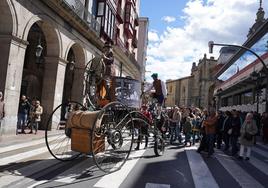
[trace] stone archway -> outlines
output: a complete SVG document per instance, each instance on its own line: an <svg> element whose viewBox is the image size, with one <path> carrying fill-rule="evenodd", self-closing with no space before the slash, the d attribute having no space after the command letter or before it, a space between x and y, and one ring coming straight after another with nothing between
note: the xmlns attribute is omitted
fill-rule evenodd
<svg viewBox="0 0 268 188"><path fill-rule="evenodd" d="M16 23L15 21L16 19L14 14L12 14L13 7L11 6L9 1L7 0L4 0L0 1L0 10L1 14L0 19L0 49L1 53L0 64L0 81L1 79L0 86L0 91L5 92L7 73L8 64L10 53L10 45L12 38L12 34L13 34L16 27Z"/></svg>
<svg viewBox="0 0 268 188"><path fill-rule="evenodd" d="M24 30L25 35L29 44L26 51L25 60L23 64L23 71L21 93L26 91L28 96L31 98L36 98L40 100L43 107L42 123L40 128L43 129L46 123L48 117L55 107L61 103L62 96L58 93L62 93L63 87L64 74L65 70L66 64L60 57L60 38L56 29L48 20L40 20L40 16L39 18L33 18L29 21ZM40 44L43 48L40 57L37 56L37 48ZM36 92L31 94L30 89L33 87L39 87L39 92L35 89L32 90ZM25 79L31 77L37 77L35 79Z"/></svg>
<svg viewBox="0 0 268 188"><path fill-rule="evenodd" d="M19 90L20 81L18 79L21 75L17 70L18 66L20 68L19 62L20 62L19 56L20 58L24 58L25 49L28 43L16 37L17 33L17 29L18 25L16 12L12 1L8 0L0 0L0 10L1 14L0 19L0 49L1 53L0 64L0 91L4 92L5 108L6 116L5 120L1 125L1 129L0 131L6 134L14 133L17 120L17 109L18 99L17 94Z"/></svg>
<svg viewBox="0 0 268 188"><path fill-rule="evenodd" d="M70 100L75 101L82 102L83 100L83 95L84 85L83 84L85 65L85 54L83 49L79 44L75 43L67 50L67 56L66 61L67 59L67 65L65 73L64 89L63 96L63 102Z"/></svg>
<svg viewBox="0 0 268 188"><path fill-rule="evenodd" d="M41 104L42 102L42 93L43 81L45 66L45 61L44 57L46 56L47 52L46 42L44 34L42 30L38 25L36 22L35 24L33 24L29 31L27 39L28 43L29 43L26 50L25 55L23 66L22 82L20 91L20 95L26 95L30 100L34 99L41 100ZM40 46L42 49L40 55L40 57L36 55L37 51L37 46Z"/></svg>

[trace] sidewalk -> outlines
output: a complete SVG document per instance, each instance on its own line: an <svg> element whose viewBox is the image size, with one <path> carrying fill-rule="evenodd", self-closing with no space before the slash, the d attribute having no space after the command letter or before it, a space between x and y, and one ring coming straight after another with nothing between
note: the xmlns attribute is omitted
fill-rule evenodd
<svg viewBox="0 0 268 188"><path fill-rule="evenodd" d="M43 130L38 130L37 134L23 134L3 136L0 137L0 147L10 146L11 145L20 143L29 142L33 140L44 139L44 143L45 141L45 131Z"/></svg>

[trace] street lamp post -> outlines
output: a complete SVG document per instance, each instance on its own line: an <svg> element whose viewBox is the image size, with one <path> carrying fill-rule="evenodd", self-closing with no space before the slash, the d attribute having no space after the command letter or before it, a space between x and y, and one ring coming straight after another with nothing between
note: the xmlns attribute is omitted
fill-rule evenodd
<svg viewBox="0 0 268 188"><path fill-rule="evenodd" d="M267 99L268 91L268 69L266 65L260 56L256 53L250 49L244 46L230 44L216 43L212 42L214 41L209 41L208 43L209 49L209 53L213 53L213 46L219 46L232 47L236 47L242 49L243 49L250 52L257 57L262 64L263 66L264 71L266 75L266 91L265 100L266 102L265 111L268 112L268 103Z"/></svg>
<svg viewBox="0 0 268 188"><path fill-rule="evenodd" d="M250 76L251 76L252 79L256 84L255 88L256 98L257 96L256 101L256 110L258 114L259 112L259 93L260 95L259 91L259 87L260 85L259 83L261 78L260 74L255 71L253 71ZM255 100L254 101L255 103Z"/></svg>

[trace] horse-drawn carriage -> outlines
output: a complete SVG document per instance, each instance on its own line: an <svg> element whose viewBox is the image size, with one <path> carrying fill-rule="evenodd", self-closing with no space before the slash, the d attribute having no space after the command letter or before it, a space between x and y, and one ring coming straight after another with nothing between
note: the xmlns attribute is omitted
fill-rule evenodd
<svg viewBox="0 0 268 188"><path fill-rule="evenodd" d="M87 103L83 104L73 101L69 101L58 106L50 115L46 125L45 138L47 147L52 156L61 161L68 161L73 160L82 154L91 155L95 163L101 170L107 173L113 172L121 168L129 156L134 142L134 134L135 130L134 126L149 126L149 132L153 135L154 145L154 150L156 155L162 155L165 147L165 143L160 130L155 127L158 122L156 118L151 122L141 113L137 110L140 105L140 83L136 80L130 78L114 77L109 87L109 100L105 99L100 94L101 90L97 85L96 79L91 77L97 72L92 63L87 65L85 77ZM104 70L98 70L100 73ZM101 88L105 90L106 88Z"/></svg>

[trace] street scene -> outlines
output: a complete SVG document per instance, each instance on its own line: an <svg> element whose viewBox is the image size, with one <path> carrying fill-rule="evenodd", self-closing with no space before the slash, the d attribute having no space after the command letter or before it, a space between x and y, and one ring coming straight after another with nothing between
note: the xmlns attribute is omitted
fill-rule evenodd
<svg viewBox="0 0 268 188"><path fill-rule="evenodd" d="M268 17L268 2L259 0L174 0L169 2L144 0L39 0L31 1L9 0L0 0L0 87L0 187L7 188L87 187L98 188L214 188L222 187L235 188L268 188Z"/></svg>

